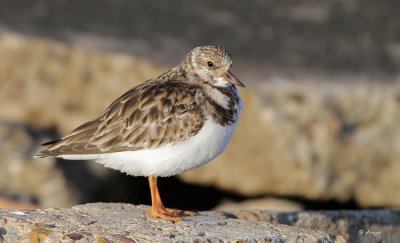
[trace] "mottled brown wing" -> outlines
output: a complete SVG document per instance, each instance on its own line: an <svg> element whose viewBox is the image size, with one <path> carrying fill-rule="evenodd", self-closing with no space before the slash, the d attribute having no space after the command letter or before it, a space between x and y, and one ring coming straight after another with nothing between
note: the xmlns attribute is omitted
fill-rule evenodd
<svg viewBox="0 0 400 243"><path fill-rule="evenodd" d="M199 104L202 103L200 89L185 83L169 81L165 82L157 82L157 80L152 80L144 83L130 90L113 102L103 114L98 118L82 125L75 129L68 135L58 140L44 144L49 146L48 149L42 151L37 157L55 156L69 154L93 154L126 151L133 151L143 149L152 149L169 144L174 144L187 138L197 133L204 124L203 113Z"/></svg>

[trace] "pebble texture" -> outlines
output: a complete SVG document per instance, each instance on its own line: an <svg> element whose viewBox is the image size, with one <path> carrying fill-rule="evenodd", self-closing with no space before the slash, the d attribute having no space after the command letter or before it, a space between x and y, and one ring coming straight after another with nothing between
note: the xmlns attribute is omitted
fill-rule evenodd
<svg viewBox="0 0 400 243"><path fill-rule="evenodd" d="M186 218L183 222L173 222L149 218L145 212L146 206L137 206L126 204L115 204L98 203L75 206L70 208L52 208L41 210L26 211L0 210L0 242L113 242L236 242L347 242L342 236L335 236L319 231L256 220L239 219L234 213L220 211L200 212L195 216Z"/></svg>

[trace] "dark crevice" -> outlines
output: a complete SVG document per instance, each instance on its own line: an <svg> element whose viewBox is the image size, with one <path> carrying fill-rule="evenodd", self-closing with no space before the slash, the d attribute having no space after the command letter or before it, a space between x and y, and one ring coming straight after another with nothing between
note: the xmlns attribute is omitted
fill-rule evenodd
<svg viewBox="0 0 400 243"><path fill-rule="evenodd" d="M158 180L158 186L164 205L168 207L192 210L210 210L216 207L223 201L228 201L239 202L250 199L257 199L267 197L283 199L299 203L307 210L327 210L350 209L360 209L359 205L354 201L341 202L334 200L312 200L297 196L278 196L273 194L252 196L244 196L231 191L220 189L214 186L205 186L185 183L176 177L160 177ZM102 178L94 175L90 171L87 163L92 163L94 162L76 161L70 161L59 159L57 164L62 170L68 181L74 185L80 194L80 203L99 202L119 202L150 205L150 192L148 182L146 177L135 177L126 175L119 172L110 170L106 177Z"/></svg>

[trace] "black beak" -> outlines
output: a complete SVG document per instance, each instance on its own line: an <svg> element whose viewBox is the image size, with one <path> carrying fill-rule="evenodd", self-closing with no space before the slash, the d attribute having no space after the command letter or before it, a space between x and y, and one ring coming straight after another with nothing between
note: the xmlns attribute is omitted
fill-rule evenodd
<svg viewBox="0 0 400 243"><path fill-rule="evenodd" d="M246 87L238 78L237 79L229 69L225 75L224 74L224 79L229 82L233 84L237 85L241 87Z"/></svg>

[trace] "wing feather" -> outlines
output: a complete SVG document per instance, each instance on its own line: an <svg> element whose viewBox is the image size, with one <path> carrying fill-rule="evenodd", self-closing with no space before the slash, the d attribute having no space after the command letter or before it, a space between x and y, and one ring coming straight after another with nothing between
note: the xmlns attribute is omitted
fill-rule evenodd
<svg viewBox="0 0 400 243"><path fill-rule="evenodd" d="M157 80L150 80L130 90L113 102L100 117L84 124L76 128L68 135L61 139L45 144L50 146L41 152L38 157L56 156L70 154L93 154L126 151L133 151L143 149L153 149L170 144L174 144L186 139L195 134L200 130L203 125L203 116L202 104L199 103L199 88L182 82L174 81L160 82Z"/></svg>

